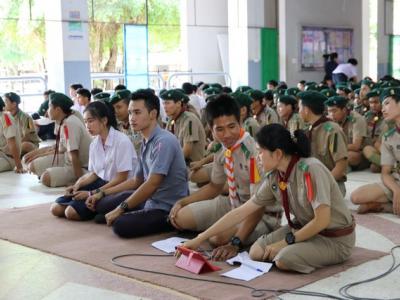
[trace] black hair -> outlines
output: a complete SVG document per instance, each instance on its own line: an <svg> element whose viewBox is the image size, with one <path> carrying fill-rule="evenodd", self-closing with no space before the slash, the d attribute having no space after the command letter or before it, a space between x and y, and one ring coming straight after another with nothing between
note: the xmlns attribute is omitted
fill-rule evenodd
<svg viewBox="0 0 400 300"><path fill-rule="evenodd" d="M84 87L83 86L83 85L78 83L76 84L72 84L71 83L70 88L76 91L77 90Z"/></svg>
<svg viewBox="0 0 400 300"><path fill-rule="evenodd" d="M43 95L47 96L53 93L55 93L55 91L50 89L45 91L44 90Z"/></svg>
<svg viewBox="0 0 400 300"><path fill-rule="evenodd" d="M311 101L304 104L302 100L302 105L309 108L315 115L320 115L324 114L325 110L325 106L323 102L317 101Z"/></svg>
<svg viewBox="0 0 400 300"><path fill-rule="evenodd" d="M357 59L353 58L349 58L351 59L348 59L348 63L352 64L352 65L356 66L358 63Z"/></svg>
<svg viewBox="0 0 400 300"><path fill-rule="evenodd" d="M19 95L13 92L9 92L4 94L4 98L6 98L10 101L17 104L18 106L21 102L21 99Z"/></svg>
<svg viewBox="0 0 400 300"><path fill-rule="evenodd" d="M304 80L300 80L299 83L303 85L305 85L306 81Z"/></svg>
<svg viewBox="0 0 400 300"><path fill-rule="evenodd" d="M222 88L222 92L225 93L232 93L232 91L231 87L227 86L225 86Z"/></svg>
<svg viewBox="0 0 400 300"><path fill-rule="evenodd" d="M278 86L278 82L275 80L270 80L269 79L268 84L275 86L273 87L276 87Z"/></svg>
<svg viewBox="0 0 400 300"><path fill-rule="evenodd" d="M222 116L234 116L236 120L240 123L240 109L238 104L230 95L226 94L220 94L213 99L209 100L205 108L206 120L210 127L212 127L215 119Z"/></svg>
<svg viewBox="0 0 400 300"><path fill-rule="evenodd" d="M114 87L114 91L121 90L123 90L127 89L125 85L121 84L119 84Z"/></svg>
<svg viewBox="0 0 400 300"><path fill-rule="evenodd" d="M99 93L103 92L103 89L95 87L96 88L92 88L90 92L92 96L93 96Z"/></svg>
<svg viewBox="0 0 400 300"><path fill-rule="evenodd" d="M0 112L2 112L5 106L5 104L1 96L0 97Z"/></svg>
<svg viewBox="0 0 400 300"><path fill-rule="evenodd" d="M80 95L88 98L90 102L91 97L91 94L89 90L84 88L80 88L75 92Z"/></svg>
<svg viewBox="0 0 400 300"><path fill-rule="evenodd" d="M330 107L336 106L337 107L340 109L343 109L347 107L347 102L340 102L333 105L330 105Z"/></svg>
<svg viewBox="0 0 400 300"><path fill-rule="evenodd" d="M294 136L292 139L291 133L284 126L280 124L275 123L273 124L265 125L257 132L256 136L256 140L260 147L268 150L272 152L277 149L281 149L285 154L292 155L296 154L302 157L309 157L311 154L311 149L310 142L303 130L298 130L294 131Z"/></svg>
<svg viewBox="0 0 400 300"><path fill-rule="evenodd" d="M202 84L203 86L204 82L202 81L200 81L195 84L198 88L201 87Z"/></svg>
<svg viewBox="0 0 400 300"><path fill-rule="evenodd" d="M194 92L194 88L192 84L188 82L186 82L182 84L182 89L186 95L190 95Z"/></svg>
<svg viewBox="0 0 400 300"><path fill-rule="evenodd" d="M267 90L264 94L264 96L265 100L269 101L273 101L274 99L274 95L272 91L271 90Z"/></svg>
<svg viewBox="0 0 400 300"><path fill-rule="evenodd" d="M160 112L160 101L158 97L151 91L148 89L143 89L137 91L133 93L131 97L131 101L138 101L143 100L146 107L149 113L153 110L156 110L158 119Z"/></svg>
<svg viewBox="0 0 400 300"><path fill-rule="evenodd" d="M330 57L331 61L334 61L334 59L338 58L338 53L336 52L334 52L330 54Z"/></svg>
<svg viewBox="0 0 400 300"><path fill-rule="evenodd" d="M112 127L117 130L117 123L114 112L113 107L107 102L97 101L87 104L89 105L85 108L84 113L86 112L90 113L91 116L97 119L101 119L105 117L107 118L107 126L108 128Z"/></svg>
<svg viewBox="0 0 400 300"><path fill-rule="evenodd" d="M280 81L277 88L280 89L287 89L288 87L286 83L287 82L281 81Z"/></svg>

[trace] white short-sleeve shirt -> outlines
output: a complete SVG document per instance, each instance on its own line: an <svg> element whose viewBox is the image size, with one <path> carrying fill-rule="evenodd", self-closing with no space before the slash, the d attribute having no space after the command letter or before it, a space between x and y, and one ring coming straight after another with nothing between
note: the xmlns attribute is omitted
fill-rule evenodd
<svg viewBox="0 0 400 300"><path fill-rule="evenodd" d="M124 134L111 127L104 146L100 136L96 136L90 145L89 158L89 165L88 167L89 171L94 172L97 176L106 181L110 181L115 177L117 173L129 171L128 179L132 177L138 162L136 152L129 138Z"/></svg>
<svg viewBox="0 0 400 300"><path fill-rule="evenodd" d="M332 73L335 74L342 73L346 75L349 79L353 77L357 76L357 67L349 63L344 63L346 64L339 64L336 68Z"/></svg>

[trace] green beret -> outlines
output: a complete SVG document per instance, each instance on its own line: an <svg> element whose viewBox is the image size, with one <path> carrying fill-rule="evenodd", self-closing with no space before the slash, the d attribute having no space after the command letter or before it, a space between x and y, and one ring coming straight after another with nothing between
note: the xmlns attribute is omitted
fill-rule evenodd
<svg viewBox="0 0 400 300"><path fill-rule="evenodd" d="M381 92L381 90L379 89L373 89L373 90L367 93L366 96L368 98L375 97L379 97Z"/></svg>
<svg viewBox="0 0 400 300"><path fill-rule="evenodd" d="M387 97L396 96L397 96L398 99L400 99L400 87L389 87L391 88L387 88L383 89L380 95L380 96L381 101L384 101Z"/></svg>
<svg viewBox="0 0 400 300"><path fill-rule="evenodd" d="M395 80L389 80L391 81L386 81L381 84L380 87L383 88L395 87L399 86L399 82Z"/></svg>
<svg viewBox="0 0 400 300"><path fill-rule="evenodd" d="M4 97L9 99L12 102L19 104L21 101L20 96L17 94L13 92L9 92L4 95Z"/></svg>
<svg viewBox="0 0 400 300"><path fill-rule="evenodd" d="M237 92L242 92L242 93L246 92L250 90L251 90L253 89L249 86L240 86L234 91Z"/></svg>
<svg viewBox="0 0 400 300"><path fill-rule="evenodd" d="M94 100L100 100L107 101L107 103L110 99L110 95L111 96L109 93L105 92L102 92L95 94L93 97Z"/></svg>
<svg viewBox="0 0 400 300"><path fill-rule="evenodd" d="M355 89L354 92L355 95L359 96L361 88L357 88L359 89Z"/></svg>
<svg viewBox="0 0 400 300"><path fill-rule="evenodd" d="M266 99L267 100L273 100L273 97L274 95L272 90L268 90L268 89L264 91L264 96Z"/></svg>
<svg viewBox="0 0 400 300"><path fill-rule="evenodd" d="M309 83L308 84L306 83L305 87L305 91L317 91L319 90L318 85L317 83L313 82Z"/></svg>
<svg viewBox="0 0 400 300"><path fill-rule="evenodd" d="M323 103L327 106L330 107L334 106L345 107L348 101L345 97L341 96L333 96L329 98Z"/></svg>
<svg viewBox="0 0 400 300"><path fill-rule="evenodd" d="M284 95L285 95L286 89L282 88L278 88L275 90L275 94L279 96Z"/></svg>
<svg viewBox="0 0 400 300"><path fill-rule="evenodd" d="M333 89L324 89L319 92L328 98L332 97L337 95L336 91Z"/></svg>
<svg viewBox="0 0 400 300"><path fill-rule="evenodd" d="M351 90L354 91L357 89L361 88L361 85L360 85L356 83L352 83L351 86Z"/></svg>
<svg viewBox="0 0 400 300"><path fill-rule="evenodd" d="M370 81L372 80L365 79L361 81L361 85L365 85L369 87L371 89L373 89L375 85L374 82Z"/></svg>
<svg viewBox="0 0 400 300"><path fill-rule="evenodd" d="M296 96L300 91L297 87L294 87L290 88L285 91L285 95L294 96Z"/></svg>
<svg viewBox="0 0 400 300"><path fill-rule="evenodd" d="M305 105L317 102L322 105L324 104L324 103L327 99L327 97L320 93L316 91L305 91L298 93L297 97L301 100L303 105Z"/></svg>
<svg viewBox="0 0 400 300"><path fill-rule="evenodd" d="M220 93L222 91L223 87L220 83L213 83L208 85L211 86L209 87L215 88L220 90Z"/></svg>
<svg viewBox="0 0 400 300"><path fill-rule="evenodd" d="M5 106L5 104L2 98L1 97L0 95L0 109L4 108Z"/></svg>
<svg viewBox="0 0 400 300"><path fill-rule="evenodd" d="M290 95L281 95L278 100L278 101L283 103L287 105L293 105L293 106L297 104L297 100L294 96Z"/></svg>
<svg viewBox="0 0 400 300"><path fill-rule="evenodd" d="M74 103L69 97L62 93L57 93L57 92L49 95L49 102L54 106L56 106L62 108L63 110L67 110L71 108L74 104Z"/></svg>
<svg viewBox="0 0 400 300"><path fill-rule="evenodd" d="M203 93L208 97L209 96L217 95L220 94L220 90L216 88L210 87L204 90L203 89Z"/></svg>
<svg viewBox="0 0 400 300"><path fill-rule="evenodd" d="M343 91L347 94L351 93L351 90L345 85L337 85L336 88L338 90Z"/></svg>
<svg viewBox="0 0 400 300"><path fill-rule="evenodd" d="M130 100L131 96L131 92L129 90L125 89L123 90L117 90L110 99L109 102L110 104L114 104L122 100Z"/></svg>
<svg viewBox="0 0 400 300"><path fill-rule="evenodd" d="M252 90L247 90L246 94L249 95L253 102L254 101L262 101L262 100L265 96L263 92L259 90L255 90L251 89Z"/></svg>
<svg viewBox="0 0 400 300"><path fill-rule="evenodd" d="M252 100L248 94L243 93L239 92L236 92L231 95L235 100L236 100L239 105L239 107L248 106L250 106L252 102Z"/></svg>
<svg viewBox="0 0 400 300"><path fill-rule="evenodd" d="M183 101L181 102L186 103L190 100L189 99L180 89L173 89L166 91L159 95L164 100L172 100L176 102L179 101Z"/></svg>

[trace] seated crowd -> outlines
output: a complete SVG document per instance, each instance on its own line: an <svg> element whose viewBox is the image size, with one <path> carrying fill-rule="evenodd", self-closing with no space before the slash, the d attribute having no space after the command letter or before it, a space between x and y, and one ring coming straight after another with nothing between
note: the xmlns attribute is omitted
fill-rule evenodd
<svg viewBox="0 0 400 300"><path fill-rule="evenodd" d="M0 99L0 171L29 172L39 177L41 184L50 187L66 186L65 194L56 199L50 210L53 215L76 221L92 220L111 226L119 237L130 238L173 230L198 232L197 237L184 243L185 247L196 249L206 240L214 246L213 257L220 261L236 255L243 247L250 247L251 259L274 262L277 268L305 273L348 259L355 244L355 221L344 201L347 172L368 169L381 175L381 181L357 188L350 196L351 201L359 206L357 213L386 212L400 215L400 81L386 75L377 83L366 77L358 84L343 82L332 86L302 81L295 87L288 88L286 84L270 81L265 92L243 85L234 91L217 83L196 85L186 82L181 89L161 90L157 95L153 89L141 89L132 92L120 84L111 95L96 88L90 91L79 84L70 85L70 96L49 90L44 93L44 101L37 112L31 116L20 109L21 97L12 91ZM40 141L53 138L56 142L46 147L40 146ZM284 214L288 225L280 224Z"/></svg>

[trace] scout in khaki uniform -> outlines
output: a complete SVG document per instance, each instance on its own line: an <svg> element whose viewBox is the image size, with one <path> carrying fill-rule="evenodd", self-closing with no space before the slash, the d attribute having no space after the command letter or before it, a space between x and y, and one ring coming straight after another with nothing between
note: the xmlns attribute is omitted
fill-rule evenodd
<svg viewBox="0 0 400 300"><path fill-rule="evenodd" d="M89 146L91 142L91 138L82 121L75 114L72 110L73 102L68 96L60 93L54 93L50 95L49 114L50 118L56 122L56 145L42 148L33 151L24 156L24 161L28 166L29 170L40 177L42 184L51 187L65 186L73 183L85 173L88 165L89 155Z"/></svg>
<svg viewBox="0 0 400 300"><path fill-rule="evenodd" d="M8 112L4 112L5 103L0 96L0 172L3 172L13 170L17 173L24 173L23 167L21 163L20 156L20 151L21 141L20 136L18 133L18 126L16 122L12 116Z"/></svg>
<svg viewBox="0 0 400 300"><path fill-rule="evenodd" d="M210 125L217 140L221 141L222 147L215 155L210 182L195 193L178 201L171 210L170 217L171 223L178 229L186 229L196 231L202 231L208 228L231 210L244 204L259 185L261 177L259 171L261 169L257 162L257 152L255 143L252 137L240 127L240 117L239 108L229 95L221 95L215 99L209 102L206 107L206 111ZM265 208L261 207L247 218L238 226L232 226L230 229L210 237L210 242L218 247L214 252L213 257L223 260L235 255L243 244L249 244L253 242L261 235L272 231L280 226L281 206L277 202ZM220 195L226 182L229 187L229 197Z"/></svg>
<svg viewBox="0 0 400 300"><path fill-rule="evenodd" d="M21 135L21 156L39 147L40 139L36 131L32 117L19 109L19 105L21 101L20 96L13 92L9 92L4 95L5 101L5 109L12 114L18 126L20 137Z"/></svg>
<svg viewBox="0 0 400 300"><path fill-rule="evenodd" d="M247 94L239 92L237 92L232 94L232 95L239 105L240 109L240 123L244 129L244 130L250 134L250 136L254 137L260 127L258 123L251 115L251 109L252 99Z"/></svg>
<svg viewBox="0 0 400 300"><path fill-rule="evenodd" d="M285 95L288 96L292 96L296 98L298 93L301 91L296 87L291 87L293 88L289 88L285 91Z"/></svg>
<svg viewBox="0 0 400 300"><path fill-rule="evenodd" d="M367 124L365 120L361 115L354 111L349 111L346 106L347 102L347 99L341 96L335 96L328 99L325 103L328 109L329 118L338 123L342 128L347 139L348 157L348 164L354 169L363 169L368 168L369 164L362 154L362 149L365 144L365 141L367 137Z"/></svg>
<svg viewBox="0 0 400 300"><path fill-rule="evenodd" d="M395 121L395 126L384 133L382 138L381 147L381 176L382 182L370 184L360 187L351 194L351 199L354 204L359 204L358 213L377 212L392 212L397 215L400 215L400 156L400 88L387 88L382 91L381 98L383 101L383 114L386 121Z"/></svg>
<svg viewBox="0 0 400 300"><path fill-rule="evenodd" d="M142 137L140 133L134 131L131 127L129 123L129 118L128 109L129 103L131 96L131 91L124 89L126 90L120 90L116 91L112 97L110 98L109 103L113 106L115 114L117 121L117 128L123 133L127 135L130 139L136 151L137 155L140 155L140 150L142 141Z"/></svg>
<svg viewBox="0 0 400 300"><path fill-rule="evenodd" d="M264 169L268 174L264 179L260 187L250 200L227 214L217 223L210 228L193 239L182 244L185 248L197 249L202 242L233 227L262 208L275 205L276 200L282 204L288 224L283 226L271 233L262 235L252 246L250 250L250 256L253 260L274 262L277 268L304 273L308 273L325 266L342 263L350 257L355 244L355 224L351 214L344 201L335 179L319 160L309 157L310 153L309 142L301 130L296 131L293 136L281 124L271 124L262 128L255 137L260 148L262 162ZM290 216L290 212L294 216L293 220Z"/></svg>
<svg viewBox="0 0 400 300"><path fill-rule="evenodd" d="M376 89L366 94L369 99L369 104L370 110L363 116L366 120L367 124L367 136L366 145L363 149L363 154L366 159L371 163L370 168L371 172L377 173L381 171L380 162L381 157L380 152L381 142L383 133L391 126L389 123L384 120L382 112L382 105L380 101L380 89Z"/></svg>
<svg viewBox="0 0 400 300"><path fill-rule="evenodd" d="M263 103L264 93L258 90L250 90L246 93L251 97L252 101L251 107L254 118L255 118L260 126L263 126L268 124L277 123L279 122L279 119L277 113L270 107L264 105Z"/></svg>
<svg viewBox="0 0 400 300"><path fill-rule="evenodd" d="M321 161L331 172L331 173L338 183L343 195L345 195L345 187L344 183L346 179L347 159L348 155L346 138L343 131L339 125L324 116L325 107L324 102L328 99L323 95L314 91L309 92L302 92L298 94L300 99L299 106L299 116L308 124L310 124L308 131L308 135L311 145L311 155Z"/></svg>
<svg viewBox="0 0 400 300"><path fill-rule="evenodd" d="M304 122L295 111L296 111L297 101L295 97L286 95L280 97L278 101L277 108L278 114L280 118L281 124L292 133L299 129L304 129Z"/></svg>
<svg viewBox="0 0 400 300"><path fill-rule="evenodd" d="M369 98L367 94L373 90L375 86L375 83L368 79L364 79L361 81L361 85L359 94L360 98L363 102L364 103L368 104L368 98Z"/></svg>
<svg viewBox="0 0 400 300"><path fill-rule="evenodd" d="M163 100L164 109L167 115L170 119L167 125L167 130L174 134L179 140L186 162L188 165L192 162L201 160L205 156L206 141L206 137L204 129L199 118L191 112L186 111L184 103L188 100L187 96L178 90L170 90L159 95Z"/></svg>

